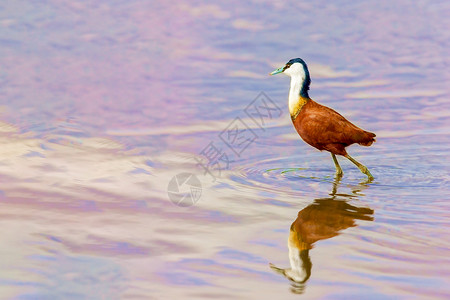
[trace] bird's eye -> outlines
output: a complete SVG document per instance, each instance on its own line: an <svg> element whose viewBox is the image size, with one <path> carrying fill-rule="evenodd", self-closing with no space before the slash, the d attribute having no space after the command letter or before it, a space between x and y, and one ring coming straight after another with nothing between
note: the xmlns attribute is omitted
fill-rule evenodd
<svg viewBox="0 0 450 300"><path fill-rule="evenodd" d="M290 67L292 65L289 63L287 63L284 68L283 71Z"/></svg>

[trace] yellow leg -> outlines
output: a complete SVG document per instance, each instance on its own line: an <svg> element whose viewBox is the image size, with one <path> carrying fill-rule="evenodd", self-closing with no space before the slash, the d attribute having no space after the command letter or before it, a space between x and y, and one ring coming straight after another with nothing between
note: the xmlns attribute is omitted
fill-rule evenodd
<svg viewBox="0 0 450 300"><path fill-rule="evenodd" d="M343 173L343 171L341 167L340 166L335 154L331 153L331 155L333 159L336 169L336 174L338 177L342 177Z"/></svg>
<svg viewBox="0 0 450 300"><path fill-rule="evenodd" d="M341 174L336 174L335 180L333 181L333 185L331 193L329 195L333 196L333 200L336 195L338 189L338 185L339 186L343 175Z"/></svg>
<svg viewBox="0 0 450 300"><path fill-rule="evenodd" d="M347 158L358 167L363 174L367 175L369 180L373 180L374 178L367 167L363 165L354 159L349 155L347 154L345 157Z"/></svg>

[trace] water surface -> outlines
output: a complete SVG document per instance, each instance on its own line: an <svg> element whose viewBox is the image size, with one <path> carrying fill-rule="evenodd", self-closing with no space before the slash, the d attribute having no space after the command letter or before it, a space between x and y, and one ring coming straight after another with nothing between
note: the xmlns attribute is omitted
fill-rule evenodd
<svg viewBox="0 0 450 300"><path fill-rule="evenodd" d="M237 299L269 298L378 299L432 299L449 297L449 150L450 132L449 115L449 5L444 1L368 1L356 4L351 1L301 3L297 1L211 2L97 1L85 2L51 1L11 1L0 4L0 215L0 295L2 299L196 299L216 298ZM345 177L335 178L331 157L308 146L295 134L287 110L288 77L271 77L266 74L297 56L308 62L312 79L310 97L335 109L361 127L377 134L377 142L369 148L354 146L348 152L369 167L376 180L369 182L350 162L340 159ZM169 200L168 183L179 173L193 173L201 184L201 196L193 206L176 206ZM289 280L282 271L290 268L289 247L302 253L298 270L306 272L302 283ZM235 128L247 129L239 147L229 147ZM202 166L207 155L222 159L208 174ZM264 117L255 115L255 104L267 103Z"/></svg>

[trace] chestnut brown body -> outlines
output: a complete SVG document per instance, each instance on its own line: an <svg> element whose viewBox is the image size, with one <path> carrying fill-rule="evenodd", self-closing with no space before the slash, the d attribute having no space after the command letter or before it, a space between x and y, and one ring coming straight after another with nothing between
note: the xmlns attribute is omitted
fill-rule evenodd
<svg viewBox="0 0 450 300"><path fill-rule="evenodd" d="M338 235L340 231L350 227L356 226L355 220L373 220L373 217L369 216L375 212L371 209L363 207L357 207L350 204L345 201L334 200L334 198L325 198L321 199L316 199L314 203L299 211L297 219L292 224L289 232L297 237L297 243L305 243L307 249L311 249L313 244L319 240L328 239Z"/></svg>
<svg viewBox="0 0 450 300"><path fill-rule="evenodd" d="M345 148L350 145L356 143L365 146L370 146L375 140L375 134L361 129L349 121L333 109L327 107L319 104L308 97L307 99L300 99L304 104L299 110L296 116L292 116L294 126L298 133L305 142L319 150L326 150L334 154L346 156L347 154Z"/></svg>

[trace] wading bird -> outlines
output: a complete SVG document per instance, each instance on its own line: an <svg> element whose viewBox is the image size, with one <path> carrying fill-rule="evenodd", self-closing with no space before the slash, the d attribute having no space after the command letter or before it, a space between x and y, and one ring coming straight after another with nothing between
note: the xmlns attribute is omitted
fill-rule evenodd
<svg viewBox="0 0 450 300"><path fill-rule="evenodd" d="M369 180L374 179L368 168L354 159L347 153L345 148L350 145L356 143L365 146L370 146L375 140L375 134L361 129L346 119L336 111L332 109L317 103L309 97L308 92L311 81L307 65L301 58L295 58L286 63L286 65L270 73L272 75L283 73L291 77L291 81L289 95L289 110L294 126L298 133L305 142L321 151L325 150L330 152L336 168L336 175L342 176L343 172L335 155L341 155L347 158L358 167L360 171L368 176Z"/></svg>

